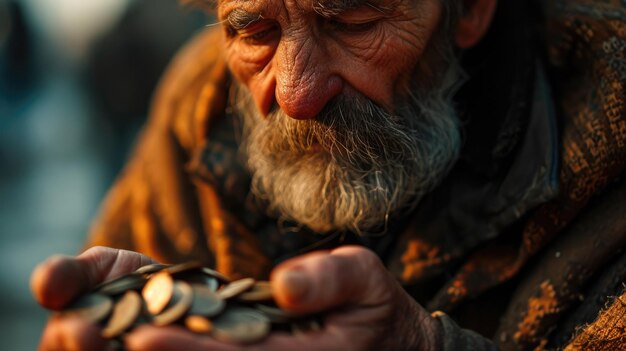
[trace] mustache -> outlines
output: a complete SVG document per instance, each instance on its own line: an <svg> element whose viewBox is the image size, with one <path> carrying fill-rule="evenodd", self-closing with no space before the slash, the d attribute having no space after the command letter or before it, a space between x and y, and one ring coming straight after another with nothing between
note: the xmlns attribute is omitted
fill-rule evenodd
<svg viewBox="0 0 626 351"><path fill-rule="evenodd" d="M413 147L414 142L410 132L413 127L410 119L399 117L389 112L368 98L360 95L353 96L339 96L328 102L321 112L315 118L306 120L296 120L285 114L278 106L268 114L266 132L270 133L266 140L273 140L273 147L278 151L300 154L310 151L315 145L319 145L334 161L368 169L396 163L406 157L406 150Z"/></svg>

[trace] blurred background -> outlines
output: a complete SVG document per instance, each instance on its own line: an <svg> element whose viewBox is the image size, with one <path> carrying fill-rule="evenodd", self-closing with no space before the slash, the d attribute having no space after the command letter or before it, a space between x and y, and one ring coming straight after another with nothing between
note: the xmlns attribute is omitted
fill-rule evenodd
<svg viewBox="0 0 626 351"><path fill-rule="evenodd" d="M135 135L145 119L152 92L167 63L184 42L212 21L200 11L181 7L176 0L0 0L0 311L0 340L4 340L2 350L31 351L36 349L48 312L36 305L29 290L29 274L36 264L53 254L75 254L80 250L92 217L96 214L99 204L127 157Z"/></svg>

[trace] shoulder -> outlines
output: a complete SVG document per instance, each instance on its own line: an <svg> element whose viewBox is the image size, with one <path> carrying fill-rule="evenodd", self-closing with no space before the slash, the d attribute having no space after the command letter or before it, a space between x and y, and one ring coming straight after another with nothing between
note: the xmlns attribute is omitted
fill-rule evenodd
<svg viewBox="0 0 626 351"><path fill-rule="evenodd" d="M199 33L178 53L166 70L155 92L152 104L148 128L162 129L173 134L183 148L189 151L201 144L207 133L206 129L211 120L223 115L225 109L229 78L223 52L223 38L222 33L218 28Z"/></svg>

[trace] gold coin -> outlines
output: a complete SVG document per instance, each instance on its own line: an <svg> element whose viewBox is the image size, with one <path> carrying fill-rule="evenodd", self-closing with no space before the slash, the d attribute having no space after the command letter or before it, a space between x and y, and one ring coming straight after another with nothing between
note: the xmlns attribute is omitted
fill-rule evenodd
<svg viewBox="0 0 626 351"><path fill-rule="evenodd" d="M270 328L270 321L265 315L253 309L241 307L232 307L227 309L220 315L213 320L213 328L211 335L216 339L223 342L247 344L260 341L268 335Z"/></svg>
<svg viewBox="0 0 626 351"><path fill-rule="evenodd" d="M202 285L195 284L191 285L193 291L193 302L191 307L189 310L189 314L210 317L214 316L222 312L225 306L225 301L216 293L208 287Z"/></svg>
<svg viewBox="0 0 626 351"><path fill-rule="evenodd" d="M109 315L113 307L113 301L109 296L97 293L91 293L82 296L75 301L65 309L59 313L60 316L67 317L76 317L85 319L93 323L98 323Z"/></svg>
<svg viewBox="0 0 626 351"><path fill-rule="evenodd" d="M155 315L161 312L169 303L172 297L174 285L171 275L166 271L161 271L152 276L145 285L142 291L143 299L146 301L147 309L151 314Z"/></svg>
<svg viewBox="0 0 626 351"><path fill-rule="evenodd" d="M252 288L255 284L255 280L251 278L245 278L230 283L224 286L220 289L217 292L220 297L225 300L235 297Z"/></svg>
<svg viewBox="0 0 626 351"><path fill-rule="evenodd" d="M121 299L116 302L106 327L102 331L101 335L105 338L113 338L118 336L130 328L137 319L141 312L143 302L139 294L136 291L130 290L125 293Z"/></svg>
<svg viewBox="0 0 626 351"><path fill-rule="evenodd" d="M142 274L131 273L109 281L103 283L95 289L99 293L110 295L117 295L123 293L128 290L133 290L142 288L146 282L146 278Z"/></svg>
<svg viewBox="0 0 626 351"><path fill-rule="evenodd" d="M172 300L168 307L161 313L155 316L152 321L152 324L156 326L163 326L171 324L175 322L179 319L184 316L191 306L193 301L193 290L190 285L182 281L177 281L174 285Z"/></svg>
<svg viewBox="0 0 626 351"><path fill-rule="evenodd" d="M238 296L238 299L245 302L258 302L269 301L273 300L273 295L271 287L270 282L266 281L257 281L254 285L250 290L243 293Z"/></svg>
<svg viewBox="0 0 626 351"><path fill-rule="evenodd" d="M155 264L151 264L143 266L139 268L134 272L138 274L142 274L146 275L155 273L160 271L170 266L171 265L156 263Z"/></svg>
<svg viewBox="0 0 626 351"><path fill-rule="evenodd" d="M212 331L213 325L211 321L207 317L195 315L191 315L185 318L185 326L191 331L197 333L208 334Z"/></svg>

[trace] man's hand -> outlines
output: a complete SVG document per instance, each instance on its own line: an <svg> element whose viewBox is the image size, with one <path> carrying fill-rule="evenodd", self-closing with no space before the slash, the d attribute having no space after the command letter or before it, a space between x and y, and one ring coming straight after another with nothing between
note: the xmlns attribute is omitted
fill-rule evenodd
<svg viewBox="0 0 626 351"><path fill-rule="evenodd" d="M371 251L358 247L343 247L330 252L316 252L289 260L274 270L271 280L277 302L283 309L305 314L321 312L325 316L323 328L319 331L296 335L275 332L259 344L246 346L223 344L209 337L194 334L182 328L173 326L162 328L146 325L138 328L126 337L126 347L132 351L151 350L201 350L254 351L275 350L438 350L439 325L428 313L409 297ZM106 248L92 248L76 258L64 257L53 257L36 268L31 279L32 289L38 302L48 308L61 309L76 297L102 282L136 270L140 266L153 263L151 259L137 253ZM41 341L40 350L105 350L107 343L100 335L98 327L80 320L65 318L52 318L45 330Z"/></svg>
<svg viewBox="0 0 626 351"><path fill-rule="evenodd" d="M292 350L302 351L325 350L438 350L440 326L427 312L408 296L371 251L358 247L343 247L330 252L316 252L289 260L276 268L270 278L277 302L283 309L303 313L325 312L324 326L320 331L297 335L274 332L259 344L245 346L224 344L205 336L196 335L179 327L160 328L146 325L138 328L125 339L129 350L137 351L146 350L166 351L173 350L199 351L216 350L237 351Z"/></svg>
<svg viewBox="0 0 626 351"><path fill-rule="evenodd" d="M58 310L64 307L79 295L88 291L103 281L109 280L133 271L144 265L155 263L149 258L136 252L100 247L96 247L86 251L78 257L56 256L49 259L36 267L31 276L31 287L36 300L43 306L50 309ZM107 344L105 340L100 337L99 330L96 326L77 319L52 317L45 329L41 341L39 350L88 350L93 351L104 350Z"/></svg>

